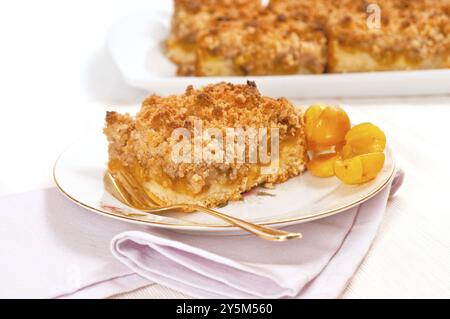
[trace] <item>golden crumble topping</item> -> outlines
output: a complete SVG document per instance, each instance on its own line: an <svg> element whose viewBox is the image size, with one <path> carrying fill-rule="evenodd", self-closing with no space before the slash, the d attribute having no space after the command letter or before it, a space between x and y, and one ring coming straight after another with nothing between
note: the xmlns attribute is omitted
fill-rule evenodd
<svg viewBox="0 0 450 319"><path fill-rule="evenodd" d="M234 21L224 21L211 27L208 33L199 39L198 43L196 75L215 75L206 73L203 67L205 61L220 58L229 61L233 67L232 74L253 75L285 74L298 73L323 73L326 61L326 40L322 31L315 26L300 20L287 19L283 14L279 14L265 8L256 16Z"/></svg>
<svg viewBox="0 0 450 319"><path fill-rule="evenodd" d="M235 85L224 83L207 86L198 90L189 85L184 94L165 97L152 95L143 102L141 109L135 117L111 112L107 112L105 132L109 142L109 168L112 172L116 169L134 169L138 166L144 182L155 182L167 189L176 190L177 194L193 196L205 193L205 198L200 201L203 205L211 206L231 200L240 198L242 193L262 183L278 183L303 172L306 157L301 112L285 99L274 99L262 96L252 81L246 85ZM172 160L172 150L179 141L173 138L172 133L176 128L185 128L190 132L191 136L195 136L195 122L201 120L202 130L217 128L226 136L226 128L242 129L247 132L250 128L275 128L279 130L281 153L279 171L273 174L260 175L261 163L249 163L247 151L245 163L219 161L215 162L187 162L178 163ZM220 185L228 191L206 193L215 185ZM165 202L173 203L178 201L166 197ZM203 147L207 147L207 141L201 141Z"/></svg>
<svg viewBox="0 0 450 319"><path fill-rule="evenodd" d="M281 136L292 134L289 129L296 129L300 127L300 120L298 111L284 98L274 99L262 96L253 81L245 85L236 85L225 83L210 85L197 90L190 85L183 95L175 95L167 97L151 96L144 101L141 110L136 117L137 122L143 121L157 131L163 140L170 137L171 131L175 128L182 127L192 129L193 121L201 118L204 128L245 127L279 127Z"/></svg>
<svg viewBox="0 0 450 319"><path fill-rule="evenodd" d="M414 68L415 64L419 69L421 65L432 68L427 62L432 62L441 67L450 67L450 65L445 66L445 60L450 56L450 16L447 9L450 1L446 0L442 1L418 0L414 1L400 0L381 0L377 2L381 10L381 23L380 28L369 28L367 22L366 1L353 1L354 9L338 8L329 20L328 37L330 42L335 42L344 49L351 51L357 50L369 53L375 60L388 69L393 65L398 58L402 58ZM336 62L332 60L329 62L331 70Z"/></svg>
<svg viewBox="0 0 450 319"><path fill-rule="evenodd" d="M344 72L340 65L343 60L354 65L351 71L363 71L367 69L442 68L450 68L450 0L380 0L373 3L366 0L271 0L268 6L262 6L259 1L175 1L175 12L173 17L171 35L168 40L168 55L179 67L178 74L203 76L214 75L257 75L334 72ZM381 28L368 28L368 20L371 13L368 9L371 4L377 4L381 10ZM363 63L352 63L352 55L355 61L362 58Z"/></svg>
<svg viewBox="0 0 450 319"><path fill-rule="evenodd" d="M228 20L236 20L248 16L255 15L261 7L260 0L175 0L175 9L172 21L172 34L173 38L179 41L195 42L202 33L207 33L209 28L213 23Z"/></svg>

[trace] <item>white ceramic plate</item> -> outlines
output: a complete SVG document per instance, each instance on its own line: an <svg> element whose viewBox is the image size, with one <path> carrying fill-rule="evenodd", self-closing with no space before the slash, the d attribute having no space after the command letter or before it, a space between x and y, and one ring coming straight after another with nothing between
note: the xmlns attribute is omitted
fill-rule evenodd
<svg viewBox="0 0 450 319"><path fill-rule="evenodd" d="M274 196L258 196L257 192L253 192L242 201L234 202L217 210L255 223L279 227L305 222L329 216L341 212L365 201L375 195L387 185L394 176L395 166L391 152L388 149L385 166L376 179L363 185L353 186L344 185L336 178L318 178L306 173L302 176L294 178L282 184L277 185L274 190L265 190ZM84 138L73 145L60 156L54 167L54 177L57 185L62 192L76 203L94 212L125 221L159 227L189 231L220 232L238 230L217 219L202 213L185 214L181 213L172 213L168 215L151 215L147 217L128 217L118 212L137 212L131 208L124 205L105 192L102 180L107 161L107 145L106 138L100 132Z"/></svg>
<svg viewBox="0 0 450 319"><path fill-rule="evenodd" d="M176 77L176 66L167 59L164 53L162 43L169 33L170 13L140 13L125 18L112 27L108 36L108 48L113 58L124 78L129 85L147 90L162 95L182 93L189 84L199 87L211 83L222 81L237 83L242 83L248 80L254 80L263 94L275 97L286 97L290 98L335 97L400 96L436 94L450 94L450 70L403 71L395 72L383 72L339 74L242 77Z"/></svg>

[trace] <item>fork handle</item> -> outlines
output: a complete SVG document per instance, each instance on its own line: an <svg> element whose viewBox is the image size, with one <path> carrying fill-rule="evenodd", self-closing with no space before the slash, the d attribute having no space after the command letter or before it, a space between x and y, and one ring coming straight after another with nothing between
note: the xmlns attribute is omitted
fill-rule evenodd
<svg viewBox="0 0 450 319"><path fill-rule="evenodd" d="M184 210L189 209L203 212L221 219L231 224L249 232L263 239L280 242L298 238L302 238L302 233L293 233L280 230L248 222L238 218L236 218L202 206L192 205L170 205L172 206L163 207L157 210L152 209L152 212L160 211L179 210Z"/></svg>

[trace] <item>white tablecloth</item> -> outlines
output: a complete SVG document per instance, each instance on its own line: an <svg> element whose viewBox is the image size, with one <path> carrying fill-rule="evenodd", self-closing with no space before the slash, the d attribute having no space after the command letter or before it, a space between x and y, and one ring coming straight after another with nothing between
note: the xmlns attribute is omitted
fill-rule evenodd
<svg viewBox="0 0 450 319"><path fill-rule="evenodd" d="M61 2L54 0L21 0L0 4L0 36L1 41L0 70L0 146L0 196L53 185L52 166L57 155L87 130L101 126L105 111L113 109L133 111L129 105L137 105L147 93L125 87L104 48L104 37L109 26L124 14L170 6L171 2L135 0ZM406 181L398 195L389 205L379 233L369 254L343 294L343 298L436 297L450 297L450 210L447 198L450 178L449 160L450 118L450 96L436 97L396 98L345 100L327 100L322 102L338 103L344 106L354 121L371 121L384 129L400 166L406 171ZM119 297L130 298L180 298L187 297L157 284ZM1 211L3 223L7 223L8 212ZM313 101L295 101L301 106Z"/></svg>
<svg viewBox="0 0 450 319"><path fill-rule="evenodd" d="M337 101L345 107L354 119L368 120L381 126L386 132L399 164L406 172L405 182L398 194L389 204L378 235L367 257L343 294L342 298L450 298L450 210L448 202L448 193L450 177L450 171L447 161L450 154L448 149L450 109L450 97L435 97L431 98ZM179 293L154 285L119 297L143 298L147 297L162 298L171 297L175 298L184 297Z"/></svg>

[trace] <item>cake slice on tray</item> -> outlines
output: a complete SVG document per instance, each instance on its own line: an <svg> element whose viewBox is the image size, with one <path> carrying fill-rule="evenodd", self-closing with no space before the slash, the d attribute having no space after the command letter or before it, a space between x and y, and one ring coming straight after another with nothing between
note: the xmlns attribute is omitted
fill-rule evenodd
<svg viewBox="0 0 450 319"><path fill-rule="evenodd" d="M257 14L262 6L260 0L174 0L174 12L172 17L170 34L165 44L167 56L178 65L178 69L177 73L180 75L193 75L195 71L195 65L198 41L204 35L210 32L210 29L226 21L234 21Z"/></svg>

